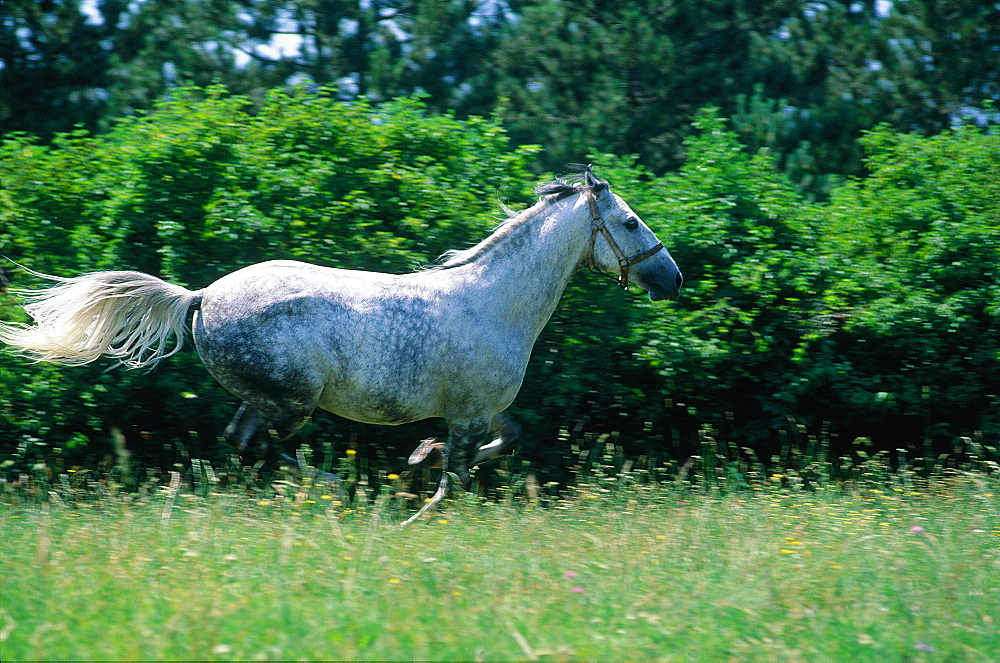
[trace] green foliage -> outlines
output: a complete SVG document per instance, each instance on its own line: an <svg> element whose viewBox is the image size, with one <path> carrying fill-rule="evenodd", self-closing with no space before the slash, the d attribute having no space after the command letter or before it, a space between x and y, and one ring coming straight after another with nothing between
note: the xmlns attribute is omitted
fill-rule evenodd
<svg viewBox="0 0 1000 663"><path fill-rule="evenodd" d="M1000 176L1000 139L965 128L930 138L894 134L885 126L865 136L870 176L836 191L830 204L830 244L825 248L852 285L830 293L826 304L831 313L843 314L842 329L831 335L845 373L884 403L891 414L922 427L926 438L956 433L955 429L986 430L994 441L998 433L995 408L1000 380L1000 336L998 330L1000 279Z"/></svg>
<svg viewBox="0 0 1000 663"><path fill-rule="evenodd" d="M163 95L186 85L206 86L219 83L261 104L268 89L307 81L318 86L338 84L343 99L358 97L381 101L418 92L428 95L435 108L488 113L494 99L484 65L499 35L499 26L504 20L505 5L464 0L422 0L406 4L393 0L352 1L348 0L146 0L142 2L65 0L8 0L0 34L0 132L29 131L46 139L81 124L92 131L108 129L115 119L151 108Z"/></svg>
<svg viewBox="0 0 1000 663"><path fill-rule="evenodd" d="M681 300L653 306L639 292L628 296L597 275L578 275L537 345L514 413L525 425L520 452L550 478L569 481L568 466L607 434L629 455L651 454L673 463L716 443L714 472L750 449L763 461L802 452L820 436L834 460L859 436L871 438L879 449L907 448L921 456L950 451L958 436L976 441L991 458L1000 437L1000 346L996 320L1000 309L999 138L964 127L929 139L881 127L865 136L868 176L834 189L828 203L815 203L799 194L767 153L748 155L724 120L711 110L697 117L682 171L658 178L632 159L597 154L597 168L662 238L686 274ZM62 274L135 267L196 288L244 265L279 256L350 268L402 272L433 262L443 251L475 242L495 222L497 193L516 206L530 201L529 149L510 150L505 133L491 120L432 115L415 99L378 106L340 101L331 94L272 94L251 114L248 100L213 89L188 92L98 138L76 131L45 147L18 135L0 145L0 251L36 269ZM116 426L133 439L143 430L154 443L201 457L221 453L216 441L236 402L214 384L191 351L147 374L25 365L10 355L0 361L0 440L25 463L73 440L79 450L104 449ZM358 427L319 420L305 431L304 440L341 451ZM408 452L419 433L408 427L365 433L379 447ZM1 300L7 320L24 315L10 298ZM152 464L175 462L157 452ZM423 432L441 434L432 422Z"/></svg>
<svg viewBox="0 0 1000 663"><path fill-rule="evenodd" d="M524 169L531 148L510 150L503 132L494 121L429 115L419 101L401 100L375 108L363 102L342 103L329 93L291 95L273 92L255 114L248 113L248 100L213 90L190 90L159 106L149 117L130 119L98 138L79 132L58 138L50 147L17 135L0 146L0 252L34 269L64 275L100 269L139 269L197 289L240 267L269 258L295 258L332 266L395 272L409 271L434 262L443 251L477 241L496 223L498 191L527 202L532 179ZM12 377L1 385L3 445L9 449L28 439L59 446L79 432L92 440L106 441L113 425L131 434L151 430L156 440L188 439L188 430L197 431L205 447L192 453L209 453L234 401L208 378L192 351L150 373L29 366L7 354L0 364ZM10 319L25 319L7 296L3 313ZM15 272L18 287L32 285L29 276Z"/></svg>
<svg viewBox="0 0 1000 663"><path fill-rule="evenodd" d="M777 453L780 429L795 430L795 421L818 433L823 421L833 422L833 432L847 442L859 435L874 436L881 445L909 446L923 452L923 439L935 441L940 449L956 435L983 432L994 446L1000 433L995 412L1000 374L1000 339L997 334L1000 239L997 198L1000 139L965 128L931 138L896 134L884 126L866 136L868 177L835 189L829 204L809 203L780 178L767 155L747 156L721 120L709 114L696 122L700 134L688 142L689 159L680 173L649 182L649 196L661 202L643 210L657 222L684 270L687 283L678 313L650 321L647 355L665 377L665 395L684 405L662 425L683 427L690 407L735 443ZM695 434L688 419L689 445Z"/></svg>
<svg viewBox="0 0 1000 663"><path fill-rule="evenodd" d="M698 0L601 2L594 0L413 0L185 0L90 0L7 0L0 28L0 133L26 130L44 139L81 125L92 131L108 129L118 117L139 113L181 86L221 84L259 104L270 88L297 84L336 85L342 99L362 98L379 102L403 95L423 94L430 108L486 117L503 107L503 119L515 143L544 145L536 157L537 169L556 169L593 151L640 155L645 166L660 174L679 165L692 114L706 105L719 106L751 151L766 147L800 188L824 199L841 176L862 174L860 133L884 121L903 131L939 132L968 117L981 124L997 123L997 116L982 100L998 98L1000 8L977 0L910 0L904 3L869 0Z"/></svg>

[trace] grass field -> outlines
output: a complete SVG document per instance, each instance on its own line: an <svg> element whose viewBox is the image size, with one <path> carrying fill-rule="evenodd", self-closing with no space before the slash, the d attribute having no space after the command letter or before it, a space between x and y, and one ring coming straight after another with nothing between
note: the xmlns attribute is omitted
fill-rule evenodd
<svg viewBox="0 0 1000 663"><path fill-rule="evenodd" d="M887 488L799 492L767 487L727 496L674 488L634 486L610 493L584 486L572 498L540 508L527 504L484 504L471 497L454 499L429 522L400 529L400 516L381 503L347 510L328 494L307 500L226 494L197 497L162 490L147 497L109 498L76 504L0 505L0 659L341 659L924 660L990 660L1000 655L1000 497L990 480L958 479L944 489Z"/></svg>

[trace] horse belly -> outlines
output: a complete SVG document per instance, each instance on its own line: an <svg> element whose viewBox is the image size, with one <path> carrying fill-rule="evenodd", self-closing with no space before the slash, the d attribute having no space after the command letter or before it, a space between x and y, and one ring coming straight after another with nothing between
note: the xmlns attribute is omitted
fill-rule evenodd
<svg viewBox="0 0 1000 663"><path fill-rule="evenodd" d="M319 407L325 410L352 420L370 424L395 425L408 423L436 416L440 416L430 399L421 398L412 393L403 393L395 389L386 387L372 388L354 383L350 384L334 381L325 388L319 399Z"/></svg>
<svg viewBox="0 0 1000 663"><path fill-rule="evenodd" d="M438 348L426 317L419 315L391 315L384 313L369 320L359 321L361 333L329 335L324 339L327 382L320 399L320 408L354 420L369 423L395 425L443 415L441 406L442 378Z"/></svg>

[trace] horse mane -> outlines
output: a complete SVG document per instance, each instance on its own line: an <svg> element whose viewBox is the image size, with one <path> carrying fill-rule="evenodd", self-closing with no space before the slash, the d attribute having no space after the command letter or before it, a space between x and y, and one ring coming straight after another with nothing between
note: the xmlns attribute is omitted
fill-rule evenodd
<svg viewBox="0 0 1000 663"><path fill-rule="evenodd" d="M608 182L593 175L590 165L576 164L570 164L566 167L571 172L558 176L550 182L536 186L533 191L538 195L543 197L550 196L557 196L556 200L582 191L589 187L595 194L609 187Z"/></svg>
<svg viewBox="0 0 1000 663"><path fill-rule="evenodd" d="M470 248L449 250L441 256L441 263L433 269L446 269L468 264L484 253L490 250L548 206L567 197L580 193L589 188L596 193L608 188L609 182L595 177L590 172L589 167L572 164L568 167L576 172L558 176L551 181L534 187L533 192L540 198L534 205L520 212L513 211L503 205L508 218L495 228L488 237Z"/></svg>

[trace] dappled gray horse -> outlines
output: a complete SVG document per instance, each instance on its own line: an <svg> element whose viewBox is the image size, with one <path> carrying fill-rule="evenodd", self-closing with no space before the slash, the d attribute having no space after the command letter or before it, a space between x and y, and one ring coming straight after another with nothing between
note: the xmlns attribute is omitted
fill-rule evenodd
<svg viewBox="0 0 1000 663"><path fill-rule="evenodd" d="M0 324L0 339L36 360L82 365L107 354L130 368L149 367L181 349L188 312L194 308L192 330L197 351L210 374L243 402L226 431L227 440L242 450L256 436L275 430L281 440L294 434L317 407L362 423L397 425L432 417L444 417L448 426L440 485L432 499L409 522L444 498L450 471L467 488L472 466L508 452L513 443L497 416L512 403L521 385L533 344L552 314L571 276L584 267L612 273L623 289L631 282L648 291L651 300L676 299L682 280L677 265L651 231L618 195L586 168L581 177L557 180L535 188L540 202L510 218L473 248L449 253L442 265L403 275L334 269L284 259L251 265L223 277L202 290L192 291L137 271L105 271L68 278L46 276L57 284L30 294L26 309L35 320L34 326ZM500 436L491 440L491 429L499 429Z"/></svg>

